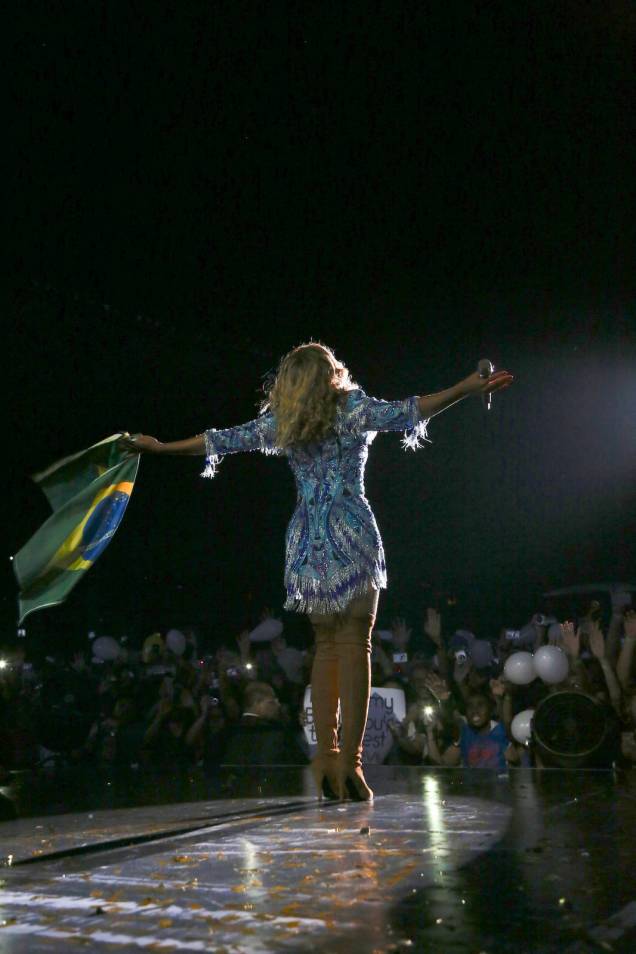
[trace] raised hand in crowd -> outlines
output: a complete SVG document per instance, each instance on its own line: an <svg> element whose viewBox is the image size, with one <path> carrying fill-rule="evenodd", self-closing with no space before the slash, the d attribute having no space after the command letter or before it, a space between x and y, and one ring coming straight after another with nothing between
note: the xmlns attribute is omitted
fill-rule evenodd
<svg viewBox="0 0 636 954"><path fill-rule="evenodd" d="M251 650L250 634L249 630L245 629L239 635L236 640L239 648L242 663L246 663L249 659ZM264 619L269 617L263 617Z"/></svg>
<svg viewBox="0 0 636 954"><path fill-rule="evenodd" d="M629 611L632 601L632 594L624 591L619 588L611 588L610 593L612 612L607 632L606 645L606 656L613 665L616 666L621 646L621 637L623 633L624 619L624 614Z"/></svg>
<svg viewBox="0 0 636 954"><path fill-rule="evenodd" d="M610 590L610 595L612 611L612 614L622 617L627 609L632 603L632 593L613 587Z"/></svg>
<svg viewBox="0 0 636 954"><path fill-rule="evenodd" d="M441 615L439 611L432 607L427 607L426 612L424 626L424 631L426 634L437 647L441 647L442 643L442 636Z"/></svg>
<svg viewBox="0 0 636 954"><path fill-rule="evenodd" d="M600 661L605 658L605 640L604 635L598 620L592 619L588 625L588 638L590 650L593 656Z"/></svg>
<svg viewBox="0 0 636 954"><path fill-rule="evenodd" d="M580 651L581 631L580 627L575 631L574 623L571 621L565 621L561 626L563 647L568 656L572 659L578 659Z"/></svg>
<svg viewBox="0 0 636 954"><path fill-rule="evenodd" d="M426 686L430 691L438 700L443 701L447 700L451 694L445 679L433 671L429 669L424 680Z"/></svg>
<svg viewBox="0 0 636 954"><path fill-rule="evenodd" d="M619 656L616 668L617 675L621 688L626 692L630 691L632 679L632 667L636 645L636 611L630 610L624 615L624 632L625 638Z"/></svg>
<svg viewBox="0 0 636 954"><path fill-rule="evenodd" d="M412 630L407 626L406 621L402 618L397 618L392 621L391 628L393 636L393 645L398 652L406 652L407 650Z"/></svg>
<svg viewBox="0 0 636 954"><path fill-rule="evenodd" d="M630 610L624 614L624 633L626 639L636 639L636 610Z"/></svg>
<svg viewBox="0 0 636 954"><path fill-rule="evenodd" d="M377 663L380 667L385 678L387 678L393 674L394 668L393 662L389 654L385 650L377 630L374 630L372 634L372 659L373 663Z"/></svg>
<svg viewBox="0 0 636 954"><path fill-rule="evenodd" d="M571 672L566 681L570 687L581 691L590 694L592 690L589 674L580 654L582 640L588 630L582 624L575 629L573 621L566 621L561 625L562 639L562 646L570 660ZM589 619L585 622L588 627L590 623Z"/></svg>
<svg viewBox="0 0 636 954"><path fill-rule="evenodd" d="M621 708L621 688L615 670L607 657L605 639L598 620L592 619L588 625L588 640L591 653L599 663L602 670L610 701L616 713L620 716Z"/></svg>
<svg viewBox="0 0 636 954"><path fill-rule="evenodd" d="M437 732L437 724L436 720L430 720L426 726L426 745L428 757L433 764L453 767L459 765L461 760L461 755L459 745L460 728L459 724L455 724L454 733L455 737L453 743L443 748L440 745Z"/></svg>
<svg viewBox="0 0 636 954"><path fill-rule="evenodd" d="M403 751L412 756L423 757L426 751L426 735L421 730L421 707L417 703L410 706L402 723L395 719L389 722L389 728L397 744Z"/></svg>

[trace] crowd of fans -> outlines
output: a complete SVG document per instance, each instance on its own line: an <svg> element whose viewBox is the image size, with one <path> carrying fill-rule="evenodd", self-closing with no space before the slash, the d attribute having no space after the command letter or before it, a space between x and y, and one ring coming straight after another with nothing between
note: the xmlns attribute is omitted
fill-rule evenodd
<svg viewBox="0 0 636 954"><path fill-rule="evenodd" d="M298 648L288 644L284 632L267 642L253 643L247 630L231 645L205 647L190 630L176 654L163 634L152 634L138 650L124 649L108 662L81 651L68 659L50 655L35 666L24 650L6 651L0 663L0 785L15 769L47 770L62 764L100 769L173 773L198 766L210 771L224 765L295 765L308 763L312 753L305 727L308 715L304 700L312 666L312 646ZM604 722L603 747L588 764L629 766L636 758L636 688L634 677L636 618L629 594L614 591L605 614L599 601L590 603L575 623L538 613L520 630L504 629L492 639L479 639L466 628L445 633L443 617L435 607L426 609L420 631L397 618L388 630L373 631L372 686L404 691L406 716L389 722L392 743L383 761L388 764L488 767L504 771L510 766L550 766L545 747L516 739L512 727L515 714L541 706L554 693L573 692L586 697L596 718ZM507 657L518 651L534 652L543 645L557 645L569 659L568 675L561 683L549 685L538 678L523 686L509 681L504 672Z"/></svg>

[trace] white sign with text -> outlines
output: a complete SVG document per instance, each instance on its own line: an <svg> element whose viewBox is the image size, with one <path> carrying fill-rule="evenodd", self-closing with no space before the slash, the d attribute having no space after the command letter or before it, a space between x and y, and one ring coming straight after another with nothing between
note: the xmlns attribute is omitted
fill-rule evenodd
<svg viewBox="0 0 636 954"><path fill-rule="evenodd" d="M400 689L371 688L368 716L364 739L363 764L381 764L389 753L393 743L393 737L389 727L391 721L403 721L406 714L405 693ZM315 750L316 740L311 700L311 686L306 686L303 707L303 721L305 736L310 748L310 755Z"/></svg>

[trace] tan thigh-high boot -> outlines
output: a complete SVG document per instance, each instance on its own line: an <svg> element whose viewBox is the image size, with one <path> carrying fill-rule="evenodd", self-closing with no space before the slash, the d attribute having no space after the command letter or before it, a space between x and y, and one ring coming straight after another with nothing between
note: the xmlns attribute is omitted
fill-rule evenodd
<svg viewBox="0 0 636 954"><path fill-rule="evenodd" d="M362 756L363 738L367 719L370 690L371 631L375 622L379 593L375 589L352 601L342 615L335 633L335 642L338 659L338 674L341 714L341 733L340 756L338 765L339 793L341 798L349 797L361 801L373 798L373 793L366 783L362 769Z"/></svg>
<svg viewBox="0 0 636 954"><path fill-rule="evenodd" d="M311 765L318 791L326 798L335 799L339 798L339 785L337 767L339 753L337 728L339 693L338 676L338 658L336 651L334 635L336 616L328 614L309 614L315 636L315 653L311 676L311 691L313 718L317 742L317 749Z"/></svg>

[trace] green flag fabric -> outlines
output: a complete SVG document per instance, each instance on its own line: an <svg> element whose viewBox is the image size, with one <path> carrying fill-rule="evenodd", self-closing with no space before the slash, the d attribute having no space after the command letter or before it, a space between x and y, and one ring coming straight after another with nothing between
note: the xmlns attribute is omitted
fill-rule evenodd
<svg viewBox="0 0 636 954"><path fill-rule="evenodd" d="M33 480L40 486L51 506L53 513L13 558L13 565L20 589L19 598L19 623L35 610L60 604L109 543L121 521L132 492L139 465L139 456L120 451L118 443L123 434L115 434L81 452L56 462L44 471L33 476Z"/></svg>

